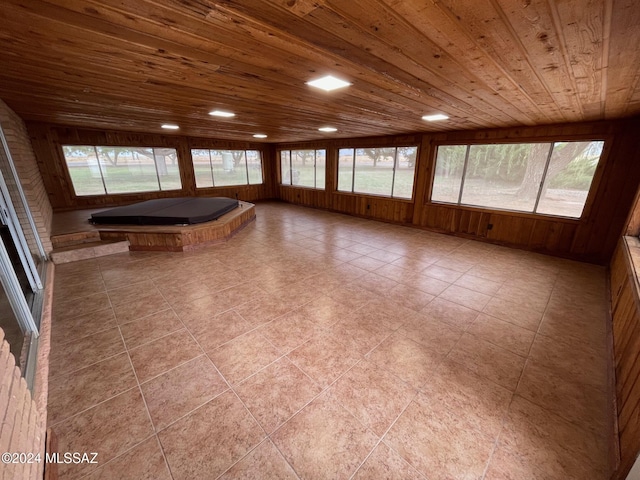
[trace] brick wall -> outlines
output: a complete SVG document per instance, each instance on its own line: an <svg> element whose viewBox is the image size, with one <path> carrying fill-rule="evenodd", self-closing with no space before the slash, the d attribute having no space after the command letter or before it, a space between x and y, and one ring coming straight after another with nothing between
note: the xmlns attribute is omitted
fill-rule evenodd
<svg viewBox="0 0 640 480"><path fill-rule="evenodd" d="M2 343L0 347L0 417L3 421L0 425L0 453L10 452L40 454L40 462L28 463L12 463L0 465L0 478L9 480L20 479L39 479L43 477L44 461L45 463L43 416L31 394L19 369L15 364L15 359L9 350L9 345L4 338L4 333L0 328L0 336Z"/></svg>
<svg viewBox="0 0 640 480"><path fill-rule="evenodd" d="M52 209L35 157L25 125L21 118L0 100L0 123L4 132L11 155L40 238L47 253L52 250L50 238L52 218ZM25 213L15 195L16 191L12 190L11 177L5 173L5 168L2 168L3 174L8 185L20 222L27 226ZM33 249L33 236L29 229L22 227L31 249ZM6 163L6 159L0 158L0 163L3 159Z"/></svg>

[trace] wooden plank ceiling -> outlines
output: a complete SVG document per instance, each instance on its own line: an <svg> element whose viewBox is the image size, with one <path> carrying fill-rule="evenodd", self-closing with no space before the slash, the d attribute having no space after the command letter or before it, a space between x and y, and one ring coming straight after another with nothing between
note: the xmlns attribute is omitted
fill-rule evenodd
<svg viewBox="0 0 640 480"><path fill-rule="evenodd" d="M105 129L158 132L162 123L179 124L177 134L251 141L253 133L266 133L268 143L319 139L554 123L626 117L640 113L640 2L636 0L92 0L1 0L0 5L0 98L26 120ZM328 93L308 87L304 82L329 73L353 83L347 88ZM441 123L426 123L420 116L442 112L451 118ZM213 108L236 112L233 119L220 119L207 115ZM329 134L318 132L321 126L334 126L339 132Z"/></svg>

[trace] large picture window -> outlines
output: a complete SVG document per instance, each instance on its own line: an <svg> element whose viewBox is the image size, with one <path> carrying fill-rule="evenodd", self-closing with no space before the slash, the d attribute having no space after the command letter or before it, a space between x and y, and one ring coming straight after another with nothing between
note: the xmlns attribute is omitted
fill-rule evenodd
<svg viewBox="0 0 640 480"><path fill-rule="evenodd" d="M261 152L254 150L225 150L191 149L197 189L199 188L262 184L263 182Z"/></svg>
<svg viewBox="0 0 640 480"><path fill-rule="evenodd" d="M316 150L310 149L304 150L284 150L280 151L281 178L281 184L319 189L325 189L326 155L326 150L322 149Z"/></svg>
<svg viewBox="0 0 640 480"><path fill-rule="evenodd" d="M439 202L577 218L581 217L587 197L604 145L602 140L588 141L567 141L540 143L468 145L442 145L437 148L436 165L431 198L435 202Z"/></svg>
<svg viewBox="0 0 640 480"><path fill-rule="evenodd" d="M417 152L417 146L400 146L396 147L370 148L347 148L339 150L338 169L338 191L369 194L408 199L412 198Z"/></svg>
<svg viewBox="0 0 640 480"><path fill-rule="evenodd" d="M86 146L68 145L62 147L66 163L76 195L81 196L159 191L178 190L182 188L176 150L172 148L126 147L100 146Z"/></svg>

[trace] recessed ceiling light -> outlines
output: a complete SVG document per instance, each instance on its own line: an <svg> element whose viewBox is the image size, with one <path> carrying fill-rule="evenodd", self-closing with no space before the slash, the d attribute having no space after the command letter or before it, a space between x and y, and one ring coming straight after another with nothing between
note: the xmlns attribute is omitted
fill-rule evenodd
<svg viewBox="0 0 640 480"><path fill-rule="evenodd" d="M210 112L209 111L209 115L215 116L228 118L236 116L234 115L236 114L231 112L219 110L215 110Z"/></svg>
<svg viewBox="0 0 640 480"><path fill-rule="evenodd" d="M422 117L423 120L428 121L436 121L445 120L449 118L447 115L441 114L435 114L431 115L426 115Z"/></svg>
<svg viewBox="0 0 640 480"><path fill-rule="evenodd" d="M253 137L256 138L267 138L267 135L265 134L254 134Z"/></svg>
<svg viewBox="0 0 640 480"><path fill-rule="evenodd" d="M330 91L341 88L351 85L351 83L344 81L330 75L311 81L307 82L307 85L322 89L326 91Z"/></svg>
<svg viewBox="0 0 640 480"><path fill-rule="evenodd" d="M331 127L322 127L317 130L324 132L336 132L337 130L337 128Z"/></svg>
<svg viewBox="0 0 640 480"><path fill-rule="evenodd" d="M179 129L179 126L174 124L163 124L161 127L161 128L171 130L175 130Z"/></svg>

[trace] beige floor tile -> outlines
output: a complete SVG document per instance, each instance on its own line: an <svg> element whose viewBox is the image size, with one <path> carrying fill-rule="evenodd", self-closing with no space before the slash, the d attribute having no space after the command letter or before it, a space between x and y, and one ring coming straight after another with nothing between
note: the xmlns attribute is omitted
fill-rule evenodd
<svg viewBox="0 0 640 480"><path fill-rule="evenodd" d="M449 415L453 415L451 421L463 428L477 430L485 433L490 436L496 436L499 432L513 396L512 392L479 376L450 360L445 360L436 371L431 379L423 386L421 390L425 403L429 404L436 415L443 418Z"/></svg>
<svg viewBox="0 0 640 480"><path fill-rule="evenodd" d="M456 285L451 285L439 295L439 298L456 303L465 307L478 311L482 311L491 298L490 296L476 291L467 289Z"/></svg>
<svg viewBox="0 0 640 480"><path fill-rule="evenodd" d="M99 467L86 478L88 480L112 480L116 478L120 480L172 480L157 438L153 436L106 464Z"/></svg>
<svg viewBox="0 0 640 480"><path fill-rule="evenodd" d="M98 464L83 463L79 464L58 464L61 478L75 479L79 478L128 450L153 434L153 429L150 421L139 389L137 387L127 391L75 416L67 419L57 424L55 430L58 440L58 452L98 452Z"/></svg>
<svg viewBox="0 0 640 480"><path fill-rule="evenodd" d="M159 293L159 291L151 280L141 282L109 290L108 293L111 303L114 306L131 302L140 298Z"/></svg>
<svg viewBox="0 0 640 480"><path fill-rule="evenodd" d="M158 434L174 480L186 480L210 478L216 478L240 459L252 448L260 443L266 435L233 392L227 391L172 425Z"/></svg>
<svg viewBox="0 0 640 480"><path fill-rule="evenodd" d="M517 396L510 408L510 413L489 466L486 477L493 480L504 479L562 480L566 479L577 480L588 479L605 480L609 477L606 473L606 465L607 449L601 440L543 409Z"/></svg>
<svg viewBox="0 0 640 480"><path fill-rule="evenodd" d="M338 380L329 390L329 396L334 399L366 426L379 436L383 435L416 394L416 390L412 387L375 364L368 361L361 361Z"/></svg>
<svg viewBox="0 0 640 480"><path fill-rule="evenodd" d="M423 314L414 317L399 329L398 332L408 338L421 344L439 354L446 355L458 341L464 332L461 328Z"/></svg>
<svg viewBox="0 0 640 480"><path fill-rule="evenodd" d="M489 295L493 295L501 288L502 284L501 282L497 282L483 278L474 276L469 274L465 274L456 280L454 284L458 286Z"/></svg>
<svg viewBox="0 0 640 480"><path fill-rule="evenodd" d="M413 288L403 284L399 284L386 292L386 296L392 301L402 305L415 311L419 311L435 298L435 296L424 292L418 289Z"/></svg>
<svg viewBox="0 0 640 480"><path fill-rule="evenodd" d="M544 312L549 299L550 293L546 291L546 287L541 291L532 286L526 287L522 285L513 285L507 282L495 293L495 296L512 302L517 303L526 308L540 312Z"/></svg>
<svg viewBox="0 0 640 480"><path fill-rule="evenodd" d="M197 319L203 316L209 317L214 316L255 299L265 293L262 289L251 283L244 283L235 287L226 289L197 299L192 301L185 301L172 305L182 320L187 324L192 318Z"/></svg>
<svg viewBox="0 0 640 480"><path fill-rule="evenodd" d="M466 329L475 319L479 313L475 310L463 306L439 297L433 300L423 308L420 312L430 318L441 321L462 329Z"/></svg>
<svg viewBox="0 0 640 480"><path fill-rule="evenodd" d="M170 306L159 292L155 291L147 295L125 303L114 305L114 310L117 322L121 325L170 308Z"/></svg>
<svg viewBox="0 0 640 480"><path fill-rule="evenodd" d="M466 428L457 423L453 412L444 417L434 412L425 397L418 396L407 408L385 436L383 441L430 480L448 480L454 478L481 478L494 447L495 438L479 431Z"/></svg>
<svg viewBox="0 0 640 480"><path fill-rule="evenodd" d="M386 263L390 263L402 257L402 255L397 253L392 252L385 249L378 249L380 250L375 250L366 254L366 256L382 261Z"/></svg>
<svg viewBox="0 0 640 480"><path fill-rule="evenodd" d="M525 363L525 358L469 334L465 334L449 354L447 358L453 360L475 373L514 392Z"/></svg>
<svg viewBox="0 0 640 480"><path fill-rule="evenodd" d="M491 316L484 314L480 314L467 330L468 333L521 356L527 356L536 333L508 322L503 321Z"/></svg>
<svg viewBox="0 0 640 480"><path fill-rule="evenodd" d="M384 296L399 283L397 282L374 272L370 272L357 279L359 285L363 288L377 295Z"/></svg>
<svg viewBox="0 0 640 480"><path fill-rule="evenodd" d="M281 353L257 330L254 330L237 337L221 346L212 350L207 349L207 353L216 366L230 384L236 384L266 366L280 357Z"/></svg>
<svg viewBox="0 0 640 480"><path fill-rule="evenodd" d="M131 349L159 338L184 328L183 324L176 315L173 310L169 309L155 313L134 321L126 323L120 326L120 330L124 339L127 348Z"/></svg>
<svg viewBox="0 0 640 480"><path fill-rule="evenodd" d="M357 282L347 284L343 284L341 287L326 293L327 295L338 302L343 304L352 309L360 308L368 302L376 298L376 294L360 286Z"/></svg>
<svg viewBox="0 0 640 480"><path fill-rule="evenodd" d="M419 388L429 379L444 356L427 347L399 334L394 334L388 338L367 356L369 360L408 383L415 388Z"/></svg>
<svg viewBox="0 0 640 480"><path fill-rule="evenodd" d="M560 376L552 369L540 365L534 360L530 360L526 366L516 393L537 405L577 425L581 425L598 435L606 435L610 408L606 391L587 384L580 383L564 375Z"/></svg>
<svg viewBox="0 0 640 480"><path fill-rule="evenodd" d="M381 479L392 480L423 480L427 479L396 453L383 443L380 443L361 466L353 477L354 480L377 480Z"/></svg>
<svg viewBox="0 0 640 480"><path fill-rule="evenodd" d="M425 275L421 272L406 277L402 280L402 283L411 287L432 295L437 296L439 295L451 285L450 283Z"/></svg>
<svg viewBox="0 0 640 480"><path fill-rule="evenodd" d="M234 308L234 310L238 313L253 326L256 326L264 324L289 312L295 308L291 303L282 299L277 295L272 295L264 294L264 295Z"/></svg>
<svg viewBox="0 0 640 480"><path fill-rule="evenodd" d="M129 351L130 357L139 382L143 383L158 375L159 375L204 353L186 329L182 329Z"/></svg>
<svg viewBox="0 0 640 480"><path fill-rule="evenodd" d="M53 348L72 342L76 341L82 338L117 326L113 309L109 307L105 309L69 318L56 318L52 321L51 330L51 343Z"/></svg>
<svg viewBox="0 0 640 480"><path fill-rule="evenodd" d="M105 292L106 288L101 277L92 280L89 276L85 281L78 284L72 284L65 281L61 281L57 278L58 282L54 284L54 304L62 303L88 296ZM57 269L56 271L56 277L57 277Z"/></svg>
<svg viewBox="0 0 640 480"><path fill-rule="evenodd" d="M528 308L519 303L514 302L500 298L493 297L488 302L483 311L487 314L535 332L537 331L543 316L541 312Z"/></svg>
<svg viewBox="0 0 640 480"><path fill-rule="evenodd" d="M606 332L607 328L606 322L607 314L599 312L596 306L593 310L589 310L555 307L557 308L548 308L544 316L539 332L549 337L554 337L565 338L569 337L579 342L583 342L595 350L601 352L604 356L607 347L606 343L608 339Z"/></svg>
<svg viewBox="0 0 640 480"><path fill-rule="evenodd" d="M603 390L607 389L607 361L601 354L583 342L574 340L570 337L562 338L549 337L545 335L537 335L531 347L530 356L536 363L551 369L559 376Z"/></svg>
<svg viewBox="0 0 640 480"><path fill-rule="evenodd" d="M462 273L458 271L446 268L440 264L431 265L422 271L422 274L431 277L450 283L456 282L462 275Z"/></svg>
<svg viewBox="0 0 640 480"><path fill-rule="evenodd" d="M330 399L326 395L322 395L306 407L270 437L300 478L349 478L356 470L376 444L378 438L361 424L335 401Z"/></svg>
<svg viewBox="0 0 640 480"><path fill-rule="evenodd" d="M281 454L268 438L221 476L220 480L249 480L262 479L296 480L299 478Z"/></svg>
<svg viewBox="0 0 640 480"><path fill-rule="evenodd" d="M75 299L68 300L63 302L54 302L53 311L53 322L61 322L77 316L87 316L97 311L109 308L111 305L109 298L106 292L102 292L82 297L82 302Z"/></svg>
<svg viewBox="0 0 640 480"><path fill-rule="evenodd" d="M204 314L198 318L192 317L183 321L188 329L194 336L198 342L205 351L210 351L228 342L252 329L252 325L236 312L232 310L221 314L213 315Z"/></svg>
<svg viewBox="0 0 640 480"><path fill-rule="evenodd" d="M235 387L237 394L267 433L271 433L290 418L294 414L315 397L321 391L320 387L285 357L283 357L244 381Z"/></svg>
<svg viewBox="0 0 640 480"><path fill-rule="evenodd" d="M304 315L310 320L320 327L326 328L345 318L348 314L352 312L353 308L343 304L326 295L323 295L313 300L300 308Z"/></svg>
<svg viewBox="0 0 640 480"><path fill-rule="evenodd" d="M328 335L326 336L318 336L313 338L287 355L290 360L317 383L323 387L328 386L358 361L363 357L352 347L342 341L335 336Z"/></svg>
<svg viewBox="0 0 640 480"><path fill-rule="evenodd" d="M64 478L165 478L315 478L483 478L495 480L607 479L608 403L603 401L607 389L605 269L498 246L301 207L265 202L257 205L257 219L228 242L186 253L132 252L56 266L50 381L49 421L61 428L63 448L105 448L94 471L65 466Z"/></svg>
<svg viewBox="0 0 640 480"><path fill-rule="evenodd" d="M77 370L72 373L55 377L49 384L47 404L47 420L49 425L53 425L62 420L78 413L136 386L137 382L127 354L121 353L93 365Z"/></svg>
<svg viewBox="0 0 640 480"><path fill-rule="evenodd" d="M282 316L264 325L258 329L270 342L284 354L296 348L314 336L322 333L325 331L309 319L301 309L297 309Z"/></svg>
<svg viewBox="0 0 640 480"><path fill-rule="evenodd" d="M49 357L50 365L50 377L54 377L75 371L110 357L119 353L124 352L125 348L119 329L115 327L80 339L74 342L65 344L52 349Z"/></svg>
<svg viewBox="0 0 640 480"><path fill-rule="evenodd" d="M206 355L202 355L140 385L153 423L157 432L181 417L214 398L228 388L227 384Z"/></svg>

